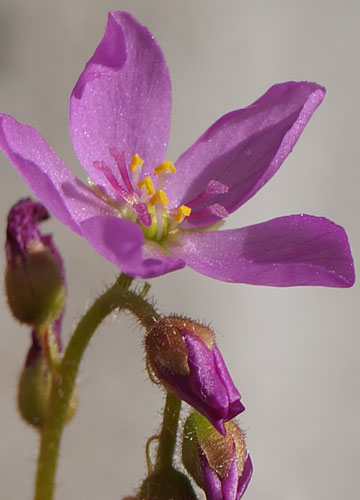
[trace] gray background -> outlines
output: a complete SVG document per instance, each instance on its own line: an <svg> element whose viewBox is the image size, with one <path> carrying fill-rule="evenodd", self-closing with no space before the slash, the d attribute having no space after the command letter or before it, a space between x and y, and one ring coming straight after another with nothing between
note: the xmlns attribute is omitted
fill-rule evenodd
<svg viewBox="0 0 360 500"><path fill-rule="evenodd" d="M68 136L67 116L69 95L77 77L102 36L108 10L127 9L154 33L165 53L173 80L173 119L168 158L175 160L210 124L227 111L248 105L275 82L306 79L326 85L328 94L293 152L273 180L227 221L227 228L239 227L282 215L302 212L329 217L347 228L355 259L359 258L360 242L359 219L359 26L360 3L356 0L218 0L139 0L127 1L61 0L0 0L0 110L38 128L70 168L82 175ZM247 410L240 418L255 465L254 477L246 495L246 500L335 500L360 497L359 468L360 449L359 414L359 287L347 290L316 288L275 289L221 283L201 276L188 269L151 281L160 311L182 313L213 323L221 349L236 384L242 393ZM57 500L118 499L133 492L145 474L144 440L158 429L162 393L146 380L142 349L142 331L125 317L108 319L94 338L82 364L79 385L80 402L77 416L64 435L58 479ZM29 342L27 329L16 324L9 315L4 297L1 302L0 376L0 500L31 500L38 439L34 431L19 420L15 402L17 379ZM66 263L70 298L63 332L66 339L89 302L113 280L118 270L99 257L86 243L55 220L45 226L53 232ZM1 244L3 248L6 212L12 203L30 192L6 160L1 156Z"/></svg>

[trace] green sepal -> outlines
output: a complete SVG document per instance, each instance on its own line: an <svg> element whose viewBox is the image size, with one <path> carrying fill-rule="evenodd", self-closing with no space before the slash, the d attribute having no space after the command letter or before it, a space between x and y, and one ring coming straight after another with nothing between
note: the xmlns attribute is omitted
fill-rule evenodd
<svg viewBox="0 0 360 500"><path fill-rule="evenodd" d="M173 468L167 468L152 473L145 479L140 489L137 500L198 500L190 481L186 475Z"/></svg>
<svg viewBox="0 0 360 500"><path fill-rule="evenodd" d="M65 298L65 292L59 267L53 255L47 250L29 252L24 259L19 258L14 262L8 265L6 270L5 281L8 303L11 310L15 318L22 323L25 323L34 327L38 327L55 319L60 313L63 307Z"/></svg>
<svg viewBox="0 0 360 500"><path fill-rule="evenodd" d="M48 367L46 360L41 351L38 356L29 363L25 364L19 380L18 393L18 408L21 416L27 423L39 429L43 427L45 421L48 408L53 376ZM77 394L75 389L74 391L68 409L66 418L66 422L69 422L76 412L77 404Z"/></svg>

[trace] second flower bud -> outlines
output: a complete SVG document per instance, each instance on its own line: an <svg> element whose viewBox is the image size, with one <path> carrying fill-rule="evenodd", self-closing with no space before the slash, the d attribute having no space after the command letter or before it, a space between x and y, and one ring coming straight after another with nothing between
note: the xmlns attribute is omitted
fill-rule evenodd
<svg viewBox="0 0 360 500"><path fill-rule="evenodd" d="M225 434L224 422L233 418L245 409L240 401L241 397L232 380L216 344L214 332L209 328L189 319L173 316L162 318L148 334L145 341L147 364L151 377L156 379L180 398L204 415L221 434Z"/></svg>

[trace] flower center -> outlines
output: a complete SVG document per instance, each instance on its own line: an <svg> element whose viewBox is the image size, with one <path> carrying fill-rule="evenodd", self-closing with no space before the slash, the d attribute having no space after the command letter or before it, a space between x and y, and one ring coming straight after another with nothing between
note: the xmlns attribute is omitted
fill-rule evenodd
<svg viewBox="0 0 360 500"><path fill-rule="evenodd" d="M191 214L191 207L184 205L174 209L166 208L169 202L164 189L167 176L176 173L176 167L169 161L165 161L154 169L153 176L157 181L155 187L151 176L144 177L139 181L142 168L144 162L137 153L133 157L129 169L127 169L124 152L111 147L109 151L117 166L122 180L122 186L110 168L102 160L93 162L94 167L103 174L109 183L121 197L124 202L119 204L110 199L104 192L89 179L88 181L94 191L105 201L118 211L121 217L127 218L139 224L143 231L146 239L159 242L171 231L175 229L187 217Z"/></svg>

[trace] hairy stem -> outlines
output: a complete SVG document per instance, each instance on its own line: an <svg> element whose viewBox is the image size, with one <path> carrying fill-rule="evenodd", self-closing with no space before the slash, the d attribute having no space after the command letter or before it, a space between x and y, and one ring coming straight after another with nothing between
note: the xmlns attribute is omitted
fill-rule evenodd
<svg viewBox="0 0 360 500"><path fill-rule="evenodd" d="M155 470L159 471L168 468L172 466L176 442L178 425L181 406L181 400L177 396L170 392L167 392L165 407L164 406L163 420L161 432L159 438L159 444L157 452L157 457L155 466Z"/></svg>
<svg viewBox="0 0 360 500"><path fill-rule="evenodd" d="M79 322L70 340L53 381L47 416L42 431L35 486L35 493L34 500L52 500L54 495L56 470L61 439L69 406L74 389L80 363L87 346L92 336L99 325L112 311L125 309L133 313L145 328L150 329L157 321L158 315L153 307L141 295L128 289L133 279L125 275L121 275L111 288L98 298L95 301Z"/></svg>

